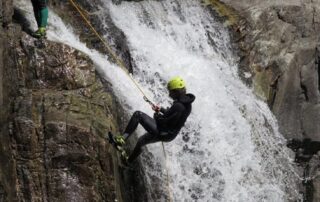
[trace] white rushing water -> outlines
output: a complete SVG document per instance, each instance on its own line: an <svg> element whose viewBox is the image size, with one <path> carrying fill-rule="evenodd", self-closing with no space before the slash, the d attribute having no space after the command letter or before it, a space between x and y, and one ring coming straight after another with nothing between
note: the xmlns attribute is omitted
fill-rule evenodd
<svg viewBox="0 0 320 202"><path fill-rule="evenodd" d="M183 201L240 201L247 202L268 201L272 202L296 200L299 196L296 184L298 177L292 165L288 150L284 145L284 138L279 134L276 121L265 102L256 98L251 89L244 85L238 77L236 59L232 54L228 32L222 25L215 20L208 10L203 7L199 1L193 0L173 0L134 2L123 2L119 5L113 5L110 0L105 0L103 11L111 13L112 19L119 28L125 33L133 60L135 65L134 76L150 97L157 103L168 106L170 102L164 83L174 76L179 75L186 80L188 92L195 94L196 98L192 112L185 127L174 141L165 144L167 158L164 158L161 144L157 143L147 147L149 152L142 157L143 161L151 159L154 166L148 166L151 162L145 163L146 183L148 183L150 201ZM125 73L115 65L108 62L105 56L87 48L72 32L72 28L66 27L59 17L50 12L48 39L68 44L88 54L113 85L118 97L130 113L136 110L141 110L152 116L152 110L143 100L141 95ZM30 19L32 19L30 4L24 1L19 1L21 8L25 10ZM158 196L154 196L153 192L159 192ZM138 131L142 134L143 130Z"/></svg>

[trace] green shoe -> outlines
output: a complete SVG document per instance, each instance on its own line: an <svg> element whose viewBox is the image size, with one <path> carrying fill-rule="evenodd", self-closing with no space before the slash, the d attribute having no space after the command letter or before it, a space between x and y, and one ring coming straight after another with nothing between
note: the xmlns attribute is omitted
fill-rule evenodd
<svg viewBox="0 0 320 202"><path fill-rule="evenodd" d="M122 135L118 135L114 137L114 139L117 145L122 146L126 145L125 144L125 140L123 136Z"/></svg>
<svg viewBox="0 0 320 202"><path fill-rule="evenodd" d="M33 33L33 37L38 38L45 38L46 36L46 28L42 27L40 27L37 31Z"/></svg>

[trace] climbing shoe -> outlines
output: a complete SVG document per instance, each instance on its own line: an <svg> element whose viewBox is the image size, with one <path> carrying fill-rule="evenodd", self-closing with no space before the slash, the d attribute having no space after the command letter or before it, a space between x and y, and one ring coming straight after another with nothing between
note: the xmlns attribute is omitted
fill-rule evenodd
<svg viewBox="0 0 320 202"><path fill-rule="evenodd" d="M45 38L46 36L46 28L42 27L40 27L37 31L32 34L33 36L33 37L41 39L39 38Z"/></svg>
<svg viewBox="0 0 320 202"><path fill-rule="evenodd" d="M124 146L125 144L125 140L123 136L122 135L118 135L114 137L114 140L116 144L120 146Z"/></svg>

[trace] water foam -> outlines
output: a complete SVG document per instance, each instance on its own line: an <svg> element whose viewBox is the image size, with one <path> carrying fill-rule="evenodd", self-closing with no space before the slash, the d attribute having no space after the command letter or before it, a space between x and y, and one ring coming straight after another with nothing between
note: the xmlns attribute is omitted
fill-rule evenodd
<svg viewBox="0 0 320 202"><path fill-rule="evenodd" d="M149 186L150 200L168 200L168 195L176 201L285 201L297 199L299 194L296 185L298 177L289 157L289 152L284 146L284 140L278 130L276 121L266 104L255 97L251 90L241 82L237 75L236 57L232 54L228 32L220 23L216 22L210 13L197 1L175 0L165 1L124 2L120 5L113 5L110 1L105 1L105 10L111 13L112 18L118 27L123 30L128 40L130 49L135 65L134 76L147 93L158 103L168 106L170 102L165 87L165 83L171 76L180 75L186 80L189 92L193 93L197 96L192 113L185 127L181 133L173 142L165 144L167 158L164 159L162 148L160 143L148 146L148 155L153 156L152 163L159 166L158 170L145 165ZM141 110L153 115L150 107L143 101L141 96L128 77L122 70L109 62L105 56L93 50L88 49L72 32L72 28L66 26L61 19L50 11L48 38L52 40L62 42L78 49L89 55L98 67L113 85L119 99L128 107L128 111ZM31 5L24 1L18 1L32 20ZM153 198L153 187L162 189L163 197ZM166 168L169 173L169 189L166 185ZM164 186L152 186L158 183ZM144 159L148 159L145 154Z"/></svg>

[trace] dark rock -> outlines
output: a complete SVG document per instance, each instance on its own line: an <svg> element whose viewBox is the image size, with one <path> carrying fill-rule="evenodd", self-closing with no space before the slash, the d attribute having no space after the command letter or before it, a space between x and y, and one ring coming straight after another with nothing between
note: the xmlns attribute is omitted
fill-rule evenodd
<svg viewBox="0 0 320 202"><path fill-rule="evenodd" d="M0 29L0 110L0 165L0 184L2 191L1 200L6 201L18 201L16 185L16 172L12 172L16 170L14 158L14 154L11 150L12 146L10 140L10 135L12 135L12 125L14 124L9 124L9 118L11 115L11 106L13 99L12 95L16 95L17 91L17 82L11 83L9 82L12 77L16 77L13 74L14 70L9 67L12 63L9 52L10 48L10 44L12 45L15 40L13 33L19 34L19 29L15 26L11 26L4 30Z"/></svg>
<svg viewBox="0 0 320 202"><path fill-rule="evenodd" d="M19 27L12 25L6 33L0 33L5 37L0 39L0 64L1 75L0 80L0 105L1 109L0 130L0 199L6 201L88 201L112 201L121 196L115 184L115 172L112 168L117 161L113 159L109 145L103 135L108 131L117 129L117 109L112 95L104 91L104 87L96 74L92 61L84 54L76 50L61 44L45 41L40 49L36 44L36 40L27 35L22 33ZM118 192L118 197L113 193Z"/></svg>
<svg viewBox="0 0 320 202"><path fill-rule="evenodd" d="M0 0L0 23L3 27L7 27L10 24L12 20L13 10L13 1L11 0Z"/></svg>
<svg viewBox="0 0 320 202"><path fill-rule="evenodd" d="M103 9L103 4L101 0L96 0L92 1L84 0L78 1L76 2L82 12L106 43L102 42L96 34L92 30L87 24L77 10L70 3L66 1L53 0L48 2L51 4L51 8L53 8L65 22L70 23L75 31L80 37L80 39L88 45L88 47L93 48L108 55L111 61L118 64L119 62L127 68L129 72L132 72L134 64L132 64L131 56L125 34L114 24L109 14L104 11L104 15L99 15L100 9Z"/></svg>
<svg viewBox="0 0 320 202"><path fill-rule="evenodd" d="M316 141L320 140L320 135L319 125L316 120L319 120L319 72L317 44L320 44L320 35L318 34L320 29L320 17L318 14L320 10L320 2L306 1L302 3L298 1L292 1L284 3L264 2L241 0L236 2L228 0L223 0L226 4L235 8L241 16L245 17L247 21L247 25L245 29L241 29L242 35L246 35L239 43L246 43L250 48L245 57L251 70L253 75L253 85L258 95L267 101L275 114L279 120L280 130L285 137L290 138L310 138Z"/></svg>
<svg viewBox="0 0 320 202"><path fill-rule="evenodd" d="M270 107L278 119L280 132L288 139L293 138L300 139L301 144L303 139L310 139L310 142L320 142L320 129L319 120L320 116L319 97L320 76L319 69L319 53L318 49L320 42L320 2L311 0L299 1L295 0L289 1L280 1L240 0L236 1L228 0L220 0L226 4L234 8L239 15L243 17L246 21L241 29L237 29L244 37L237 41L242 54L240 54L241 57L240 72L251 70L253 86L257 95L268 102ZM318 194L319 186L311 191L308 188L307 195L308 201L320 201L319 197L311 197ZM306 148L310 146L304 146L300 154L305 157L305 152L309 153L304 161L309 161L317 150L311 153L312 148ZM251 83L246 80L245 83Z"/></svg>
<svg viewBox="0 0 320 202"><path fill-rule="evenodd" d="M296 162L301 163L309 162L310 159L316 154L320 151L320 142L318 141L313 141L310 139L303 139L302 141L298 139L290 139L287 144L288 147L291 148L295 153L296 151L296 156L295 158Z"/></svg>
<svg viewBox="0 0 320 202"><path fill-rule="evenodd" d="M319 170L320 166L320 158L319 154L317 154L312 157L310 161L306 164L305 169L304 183L304 187L306 195L306 197L305 201L313 201L317 202L320 201L320 192L319 194L320 186L320 174Z"/></svg>
<svg viewBox="0 0 320 202"><path fill-rule="evenodd" d="M24 78L27 88L34 89L52 88L66 90L73 90L87 87L93 84L95 80L95 70L91 62L87 56L78 53L73 49L65 45L58 45L54 43L46 43L46 49L40 49L35 46L35 42L39 41L27 35L24 34L21 41L21 45L22 49L19 48L20 58L22 65L28 62L27 73Z"/></svg>

